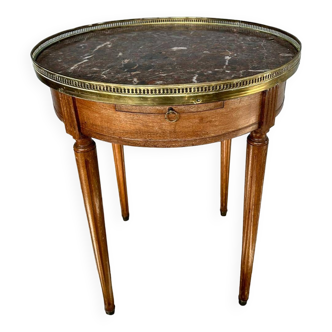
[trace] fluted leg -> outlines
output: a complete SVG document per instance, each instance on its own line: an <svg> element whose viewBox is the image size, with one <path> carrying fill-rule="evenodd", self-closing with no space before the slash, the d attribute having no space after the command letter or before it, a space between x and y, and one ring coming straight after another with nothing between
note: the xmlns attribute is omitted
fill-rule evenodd
<svg viewBox="0 0 332 332"><path fill-rule="evenodd" d="M127 190L125 169L124 154L123 145L116 144L112 144L114 159L115 166L117 179L119 195L123 220L126 221L129 219L129 210Z"/></svg>
<svg viewBox="0 0 332 332"><path fill-rule="evenodd" d="M242 254L239 298L239 302L242 306L246 304L249 296L250 285L254 258L261 201L267 153L268 145L268 139L266 135L259 132L253 132L248 136L247 143L246 170L245 183L244 211L243 224Z"/></svg>
<svg viewBox="0 0 332 332"><path fill-rule="evenodd" d="M115 309L112 286L109 261L106 234L100 182L97 157L95 142L89 138L82 139L78 139L74 146L75 155L77 164L80 181L88 220L94 252L104 298L105 310L107 314L113 314Z"/></svg>
<svg viewBox="0 0 332 332"><path fill-rule="evenodd" d="M220 194L221 199L220 212L222 216L226 216L227 212L228 191L229 181L230 158L231 146L231 140L223 140L225 141L221 141L221 196Z"/></svg>

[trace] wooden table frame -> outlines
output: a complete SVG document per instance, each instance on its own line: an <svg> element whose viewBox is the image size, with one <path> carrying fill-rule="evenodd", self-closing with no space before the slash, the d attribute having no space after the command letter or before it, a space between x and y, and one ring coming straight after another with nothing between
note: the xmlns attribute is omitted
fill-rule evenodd
<svg viewBox="0 0 332 332"><path fill-rule="evenodd" d="M103 294L106 314L113 314L115 309L108 253L100 182L96 149L96 145L92 138L101 139L112 143L123 220L129 220L129 213L123 145L166 147L197 145L221 141L221 198L220 211L222 216L226 216L230 161L231 139L246 133L250 133L247 140L247 147L244 204L242 253L239 298L239 303L244 306L248 300L254 257L268 145L267 133L274 124L275 118L283 106L285 81L267 90L243 97L215 103L196 105L168 105L154 109L153 114L148 106L136 106L108 104L85 100L73 97L51 89L56 114L64 122L66 130L76 141L74 149L93 246ZM178 122L165 121L165 111L171 108L181 117ZM137 130L142 124L146 124L147 129ZM222 112L223 116L216 117L215 112ZM211 130L207 133L204 126L210 126ZM217 121L216 128L210 124Z"/></svg>

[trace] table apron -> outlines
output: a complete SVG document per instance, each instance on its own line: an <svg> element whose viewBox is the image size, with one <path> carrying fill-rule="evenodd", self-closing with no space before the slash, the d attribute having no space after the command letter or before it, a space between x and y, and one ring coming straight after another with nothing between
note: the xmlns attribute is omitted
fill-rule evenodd
<svg viewBox="0 0 332 332"><path fill-rule="evenodd" d="M114 143L125 145L155 147L176 147L206 144L236 137L252 131L258 128L261 114L264 91L244 97L227 100L221 103L212 103L196 105L197 111L193 105L184 106L168 105L163 108L159 107L150 107L148 111L145 106L131 106L103 103L72 97L78 128L83 135ZM53 104L59 119L65 122L64 111L59 100L59 92L52 90ZM282 107L284 98L285 83L281 83L278 92L276 107L275 111L277 116ZM165 115L168 109L172 109L177 115L172 123Z"/></svg>

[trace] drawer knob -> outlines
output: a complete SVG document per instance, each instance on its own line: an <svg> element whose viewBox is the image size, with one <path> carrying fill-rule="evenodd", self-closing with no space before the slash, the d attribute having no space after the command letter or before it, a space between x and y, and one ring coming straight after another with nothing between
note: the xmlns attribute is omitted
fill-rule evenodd
<svg viewBox="0 0 332 332"><path fill-rule="evenodd" d="M170 122L174 122L178 121L178 120L180 116L181 115L177 112L171 107L170 107L166 113L165 115L165 119Z"/></svg>

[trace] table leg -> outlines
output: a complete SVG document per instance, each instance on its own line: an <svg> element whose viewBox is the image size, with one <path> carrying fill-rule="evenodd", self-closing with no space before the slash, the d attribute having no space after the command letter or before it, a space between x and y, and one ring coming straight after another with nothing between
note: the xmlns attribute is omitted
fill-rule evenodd
<svg viewBox="0 0 332 332"><path fill-rule="evenodd" d="M221 141L221 195L220 193L221 201L220 210L221 216L226 216L227 212L228 191L229 181L230 158L231 146L231 140L223 140L225 141Z"/></svg>
<svg viewBox="0 0 332 332"><path fill-rule="evenodd" d="M266 161L268 145L268 139L265 133L262 133L257 131L250 134L247 139L246 173L245 180L244 212L243 223L242 253L239 298L239 302L242 306L246 304L249 296L250 285L253 266L254 257L257 234L260 209Z"/></svg>
<svg viewBox="0 0 332 332"><path fill-rule="evenodd" d="M128 200L126 180L125 166L123 145L115 144L113 143L112 145L116 172L118 187L122 216L124 221L125 221L129 220L129 211Z"/></svg>
<svg viewBox="0 0 332 332"><path fill-rule="evenodd" d="M77 139L74 148L80 181L90 230L94 252L100 279L104 300L106 314L113 314L115 309L113 294L109 261L106 235L101 189L98 166L96 147L95 142L89 138L82 139Z"/></svg>

